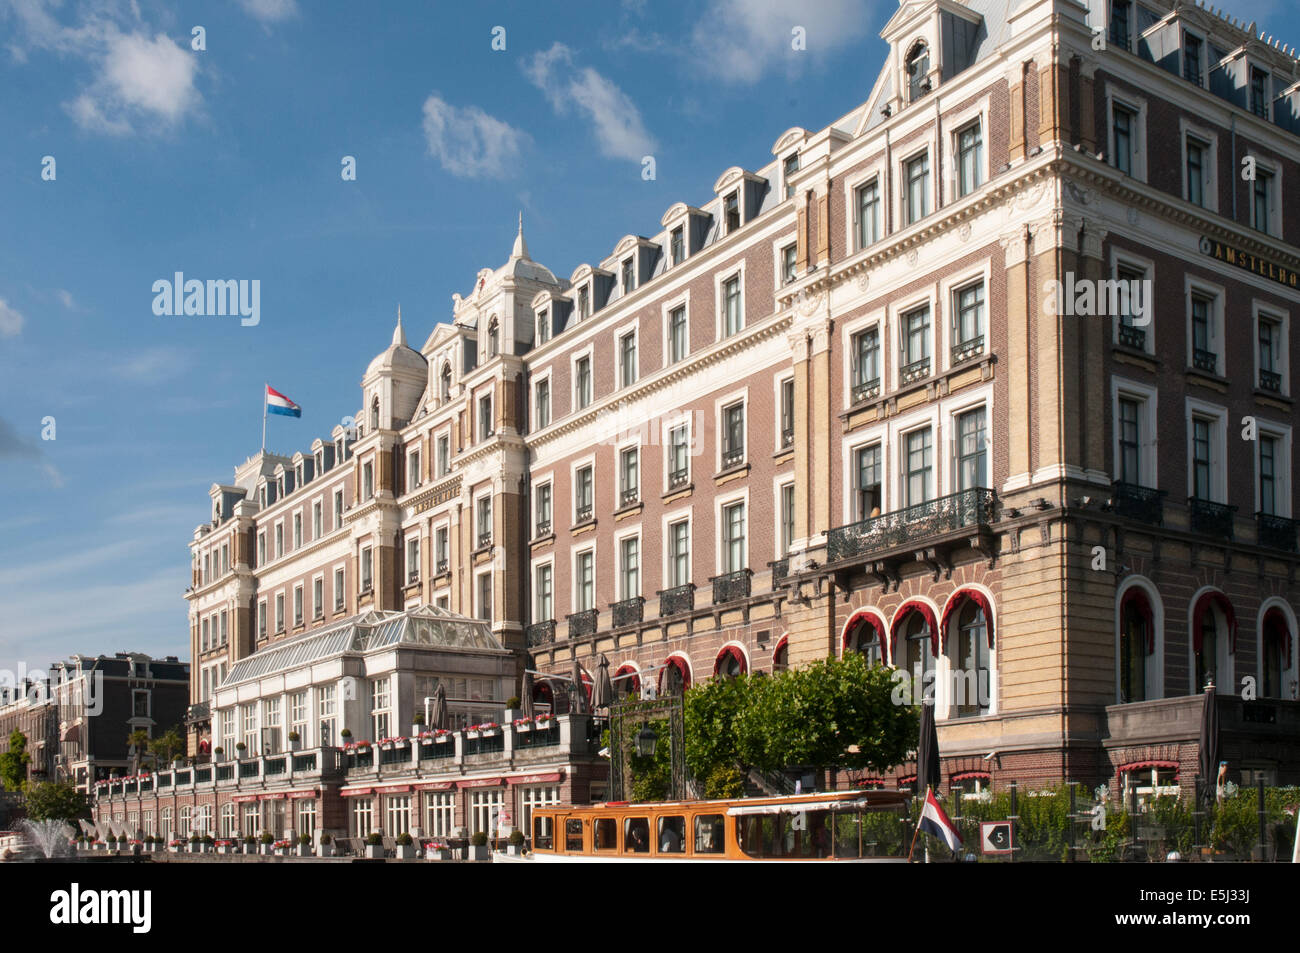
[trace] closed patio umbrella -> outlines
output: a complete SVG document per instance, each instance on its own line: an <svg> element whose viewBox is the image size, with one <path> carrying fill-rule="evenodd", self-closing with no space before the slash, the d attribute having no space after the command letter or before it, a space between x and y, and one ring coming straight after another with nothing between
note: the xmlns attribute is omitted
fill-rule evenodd
<svg viewBox="0 0 1300 953"><path fill-rule="evenodd" d="M534 701L533 697L534 691L534 680L531 671L526 670L522 676L521 693L521 706L523 717L530 719L535 718Z"/></svg>
<svg viewBox="0 0 1300 953"><path fill-rule="evenodd" d="M606 656L602 654L593 688L592 701L592 710L608 709L613 702L613 687L609 672L609 662Z"/></svg>
<svg viewBox="0 0 1300 953"><path fill-rule="evenodd" d="M1213 804L1216 800L1218 764L1219 760L1219 723L1214 689L1211 685L1205 692L1199 741L1200 756L1198 765L1202 781L1201 798L1206 804Z"/></svg>
<svg viewBox="0 0 1300 953"><path fill-rule="evenodd" d="M571 699L570 712L577 714L583 714L588 713L587 698L580 665L575 656L572 666L572 682L570 686L570 695Z"/></svg>
<svg viewBox="0 0 1300 953"><path fill-rule="evenodd" d="M917 797L924 799L929 786L937 787L940 782L940 759L934 713L934 705L931 698L922 702L922 708L917 755L917 778L916 787Z"/></svg>
<svg viewBox="0 0 1300 953"><path fill-rule="evenodd" d="M446 691L444 685L440 682L434 692L432 710L430 719L432 730L447 730L447 708Z"/></svg>

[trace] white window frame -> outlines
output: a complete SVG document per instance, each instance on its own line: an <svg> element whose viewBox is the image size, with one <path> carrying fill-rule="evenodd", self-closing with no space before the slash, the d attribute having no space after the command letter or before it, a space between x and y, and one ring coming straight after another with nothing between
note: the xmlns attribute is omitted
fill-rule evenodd
<svg viewBox="0 0 1300 953"><path fill-rule="evenodd" d="M483 611L482 581L485 577L490 580L489 585L493 587L493 602L495 593L494 589L493 570L490 566L482 570L474 573L473 597L474 611L474 618L491 624L493 620L491 612L484 616ZM489 608L495 609L495 605Z"/></svg>
<svg viewBox="0 0 1300 953"><path fill-rule="evenodd" d="M487 507L489 524L488 531L490 539L488 545L492 545L496 542L494 520L495 515L492 497L493 491L491 486L472 495L473 545L472 550L476 551L484 547L480 540L481 533L479 515L480 502L485 499L489 502Z"/></svg>
<svg viewBox="0 0 1300 953"><path fill-rule="evenodd" d="M882 384L882 394L885 388L886 374L892 372L894 362L888 359L887 319L885 310L877 309L843 324L841 328L842 382L842 406L846 408L852 406L854 346L854 337L876 326L879 355L879 373Z"/></svg>
<svg viewBox="0 0 1300 953"><path fill-rule="evenodd" d="M615 546L616 574L615 587L617 602L645 595L645 550L642 539L642 527L639 523L615 534ZM625 587L623 557L623 543L630 539L635 539L637 543L637 575L638 591L634 593L627 592Z"/></svg>
<svg viewBox="0 0 1300 953"><path fill-rule="evenodd" d="M774 552L773 559L778 560L786 557L788 548L793 546L796 531L792 529L791 539L787 541L783 540L782 499L782 489L787 486L794 487L795 483L794 474L786 471L773 477L773 528ZM797 494L795 519L797 524Z"/></svg>
<svg viewBox="0 0 1300 953"><path fill-rule="evenodd" d="M558 603L556 587L557 579L557 574L555 570L555 558L553 553L549 553L543 556L532 559L530 563L530 577L531 603L529 607L529 617L536 623L556 620ZM537 585L538 571L544 567L549 567L551 574L551 613L549 618L541 618L538 613L538 597L540 593Z"/></svg>
<svg viewBox="0 0 1300 953"><path fill-rule="evenodd" d="M325 601L324 592L324 572L315 574L312 578L313 593L312 620L319 619L324 617L324 605ZM320 589L320 599L318 604L316 600L316 587L319 583Z"/></svg>
<svg viewBox="0 0 1300 953"><path fill-rule="evenodd" d="M1148 172L1147 164L1148 144L1147 128L1148 118L1148 108L1146 99L1132 94L1127 90L1120 91L1108 82L1106 89L1106 109L1105 116L1108 165L1119 171L1115 161L1116 149L1114 138L1114 108L1116 104L1135 114L1135 123L1132 136L1129 175L1138 181L1147 182Z"/></svg>
<svg viewBox="0 0 1300 953"><path fill-rule="evenodd" d="M643 462L644 458L639 431L628 439L616 444L614 457L616 466L615 485L617 495L615 501L615 511L620 510L626 507L642 504L645 500L645 490L643 478L644 473ZM622 497L624 488L622 483L623 477L623 454L629 450L634 450L636 454L637 499L631 503L624 503Z"/></svg>
<svg viewBox="0 0 1300 953"><path fill-rule="evenodd" d="M590 552L592 556L592 602L591 609L598 609L599 605L597 546L597 541L593 540L589 545L574 548L570 550L570 558L571 568L570 577L571 583L570 604L571 614L588 610L579 608L580 603L577 595L580 585L580 578L577 568L579 557Z"/></svg>
<svg viewBox="0 0 1300 953"><path fill-rule="evenodd" d="M662 580L665 588L676 588L673 582L672 565L673 561L671 529L672 525L684 521L687 525L687 563L686 584L690 583L694 578L694 568L695 550L693 528L693 506L687 506L664 514L661 519L662 559Z"/></svg>
<svg viewBox="0 0 1300 953"><path fill-rule="evenodd" d="M886 193L884 184L886 180L884 154L845 181L844 190L845 208L850 211L845 217L845 247L852 250L855 254L880 243L888 234L888 213L892 198ZM870 182L876 180L878 201L880 212L880 233L875 242L868 246L861 245L859 241L857 191Z"/></svg>
<svg viewBox="0 0 1300 953"><path fill-rule="evenodd" d="M1191 202L1187 197L1187 141L1189 136L1206 143L1205 158L1202 169L1202 192L1205 200L1203 205L1199 206L1208 212L1218 213L1218 134L1205 127L1191 122L1183 115L1179 120L1180 150L1181 167L1179 176L1182 187L1182 199ZM1203 40L1202 55L1205 56L1206 45ZM1207 73L1203 71L1202 76L1207 77Z"/></svg>
<svg viewBox="0 0 1300 953"><path fill-rule="evenodd" d="M681 363L686 361L692 353L691 342L691 317L690 294L688 289L664 301L661 305L661 312L663 327L663 354L662 366L669 367L676 363ZM686 329L686 346L685 351L680 360L675 363L672 359L671 336L671 313L680 307L685 309Z"/></svg>
<svg viewBox="0 0 1300 953"><path fill-rule="evenodd" d="M1194 495L1195 478L1193 460L1193 418L1209 418L1215 421L1217 433L1211 444L1211 489L1210 502L1226 504L1229 498L1227 482L1228 477L1227 456L1227 430L1230 422L1227 408L1191 397L1185 397L1185 449L1187 461L1187 499Z"/></svg>
<svg viewBox="0 0 1300 953"><path fill-rule="evenodd" d="M947 149L945 161L951 173L945 186L946 201L950 203L968 198L983 188L990 180L990 166L989 117L990 101L987 96L967 108L944 118L943 123L948 132L945 145ZM975 123L979 124L981 139L981 150L979 174L980 183L965 195L960 195L959 135Z"/></svg>
<svg viewBox="0 0 1300 953"><path fill-rule="evenodd" d="M776 373L773 378L773 431L774 435L773 444L774 453L783 453L782 440L782 388L784 383L794 381L794 374L791 370ZM792 406L792 415L797 417L797 410ZM795 403L797 404L797 389L794 396Z"/></svg>
<svg viewBox="0 0 1300 953"><path fill-rule="evenodd" d="M1226 346L1224 319L1224 306L1226 291L1224 287L1189 274L1184 276L1186 361L1188 370L1195 370L1194 361L1193 313L1192 306L1193 296L1208 297L1212 299L1209 334L1216 356L1216 374L1220 376L1225 368Z"/></svg>
<svg viewBox="0 0 1300 953"><path fill-rule="evenodd" d="M670 483L672 471L672 433L683 425L686 429L687 437L687 448L686 459L687 477L685 486L691 485L694 477L694 470L692 460L696 453L692 452L695 446L694 413L689 411L666 418L663 425L662 444L664 448L663 467L663 494L671 491Z"/></svg>
<svg viewBox="0 0 1300 953"><path fill-rule="evenodd" d="M544 371L533 375L531 385L530 416L533 424L532 431L537 432L546 428L555 422L555 395L552 383L552 369L549 365ZM538 397L539 386L544 383L548 386L548 419L546 424L539 424L537 419Z"/></svg>
<svg viewBox="0 0 1300 953"><path fill-rule="evenodd" d="M1247 152L1249 156L1255 158L1257 175L1261 171L1271 178L1273 186L1269 196L1268 220L1266 229L1260 229L1255 213L1255 200L1254 195L1255 181L1247 182L1249 187L1247 200L1250 213L1250 226L1271 238L1282 239L1282 226L1281 215L1283 188L1283 167L1281 163L1260 156L1253 152Z"/></svg>
<svg viewBox="0 0 1300 953"><path fill-rule="evenodd" d="M743 466L749 463L751 458L749 388L747 386L739 390L733 391L715 400L715 432L717 436L715 452L715 473L722 473L726 432L724 410L739 402L743 405L744 427L744 455L737 467Z"/></svg>
<svg viewBox="0 0 1300 953"><path fill-rule="evenodd" d="M777 290L798 279L797 235L787 233L771 241L772 256L774 273L773 278L773 287ZM792 245L796 246L796 255L795 274L789 283L784 280L784 265L783 254L784 250Z"/></svg>
<svg viewBox="0 0 1300 953"><path fill-rule="evenodd" d="M939 321L935 288L932 287L909 298L890 303L887 312L887 318L882 324L881 333L882 363L884 363L887 352L892 349L899 359L889 361L889 388L895 391L901 387L902 343L903 316L923 307L928 307L930 318L930 345L931 367L928 379L933 379L939 372L938 356L939 342L936 336L936 326ZM989 301L986 294L986 308ZM882 384L884 379L882 367Z"/></svg>
<svg viewBox="0 0 1300 953"><path fill-rule="evenodd" d="M1279 325L1278 367L1277 371L1281 376L1281 395L1286 396L1290 395L1289 362L1290 347L1289 338L1289 311L1255 299L1252 303L1252 347L1254 371L1253 389L1259 389L1260 370L1259 335L1261 319L1269 320Z"/></svg>
<svg viewBox="0 0 1300 953"><path fill-rule="evenodd" d="M1120 399L1136 400L1143 404L1142 416L1139 422L1140 472L1142 486L1155 489L1158 485L1158 411L1159 389L1134 380L1112 375L1111 387L1112 453L1112 479L1118 481L1121 475L1120 426Z"/></svg>
<svg viewBox="0 0 1300 953"><path fill-rule="evenodd" d="M895 205L893 222L898 223L898 230L912 228L934 215L940 206L936 164L935 158L937 154L937 133L932 131L920 144L915 144L896 161L896 179L898 186L895 190L896 195L890 198ZM915 221L908 221L908 165L923 155L928 156L927 183L927 213Z"/></svg>
<svg viewBox="0 0 1300 953"><path fill-rule="evenodd" d="M342 574L342 588L335 587L333 594L334 612L345 611L347 602L346 583L346 568L344 563L336 563L331 568L331 583L333 587L338 581L340 571ZM338 598L342 594L343 599Z"/></svg>
<svg viewBox="0 0 1300 953"><path fill-rule="evenodd" d="M538 536L538 526L537 493L544 486L550 488L550 531L548 535L555 535L557 527L555 482L552 472L548 471L534 479L530 493L529 508L529 519L530 539L534 541L545 537Z"/></svg>
<svg viewBox="0 0 1300 953"><path fill-rule="evenodd" d="M746 259L742 258L725 269L714 273L715 313L715 341L721 341L727 338L742 335L748 326L746 311ZM724 290L726 283L734 278L738 279L739 299L739 327L734 334L728 335L725 331L725 307Z"/></svg>
<svg viewBox="0 0 1300 953"><path fill-rule="evenodd" d="M615 356L616 389L621 390L634 387L641 381L641 360L640 337L639 332L640 322L639 317L617 328L614 332ZM624 384L625 369L623 365L624 356L623 351L623 341L629 334L633 337L634 355L636 366L630 383Z"/></svg>
<svg viewBox="0 0 1300 953"><path fill-rule="evenodd" d="M953 325L957 312L957 292L977 283L983 285L983 344L980 354L985 355L989 353L991 338L991 259L985 261L946 278L941 283L942 300L947 304L943 312L942 329L936 326L935 311L931 309L932 337L943 354L932 354L932 374L952 367L952 348L956 342Z"/></svg>
<svg viewBox="0 0 1300 953"><path fill-rule="evenodd" d="M577 487L577 472L590 465L592 472L592 519L596 518L597 479L596 456L592 454L573 461L570 465L570 501L569 499L572 521L571 525L578 525L578 508L576 491ZM553 498L553 509L556 504Z"/></svg>
<svg viewBox="0 0 1300 953"><path fill-rule="evenodd" d="M1277 516L1290 519L1292 515L1292 476L1291 472L1292 436L1292 425L1257 417L1257 436L1266 435L1276 440L1279 446L1275 461L1275 496L1277 500ZM1254 507L1251 515L1261 512L1260 480L1261 464L1260 441L1254 440L1252 474Z"/></svg>
<svg viewBox="0 0 1300 953"><path fill-rule="evenodd" d="M589 342L587 346L570 354L570 365L571 369L570 382L571 413L575 414L584 412L591 409L596 403L595 385L594 346ZM584 358L588 360L590 369L591 399L585 408L580 406L579 393L579 378L577 372L578 362Z"/></svg>
<svg viewBox="0 0 1300 953"><path fill-rule="evenodd" d="M1123 267L1142 271L1154 292L1156 276L1155 262L1128 250L1111 247L1108 275L1110 280L1118 280L1118 270ZM1154 317L1154 301L1144 299L1142 315L1147 321L1142 327L1145 332L1144 343L1146 353L1155 354L1156 324ZM1110 316L1113 344L1118 344L1119 338L1120 314Z"/></svg>
<svg viewBox="0 0 1300 953"><path fill-rule="evenodd" d="M745 516L745 535L741 563L741 569L750 567L751 561L750 554L752 542L753 511L750 504L749 488L746 487L734 493L717 496L714 501L715 545L715 575L722 575L727 572L725 563L724 510L737 503L743 503Z"/></svg>

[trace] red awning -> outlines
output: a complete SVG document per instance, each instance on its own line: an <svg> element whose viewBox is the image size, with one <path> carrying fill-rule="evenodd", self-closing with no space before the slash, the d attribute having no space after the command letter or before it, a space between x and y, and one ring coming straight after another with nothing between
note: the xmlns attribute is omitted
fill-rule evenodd
<svg viewBox="0 0 1300 953"><path fill-rule="evenodd" d="M772 653L772 660L774 664L777 657L783 648L788 645L788 634L783 634L776 644L776 645Z"/></svg>
<svg viewBox="0 0 1300 953"><path fill-rule="evenodd" d="M994 643L993 616L990 603L985 595L980 591L970 588L959 588L950 596L944 609L940 623L940 629L942 644L946 649L946 643L949 619L963 604L968 599L976 604L983 613L986 629L986 637L988 646L992 648Z"/></svg>
<svg viewBox="0 0 1300 953"><path fill-rule="evenodd" d="M847 651L849 646L850 639L861 623L869 623L874 630L881 647L882 656L886 654L886 636L884 623L876 613L863 609L854 613L846 623L842 638L842 652Z"/></svg>
<svg viewBox="0 0 1300 953"><path fill-rule="evenodd" d="M461 789L483 787L501 786L505 784L505 779L501 777L489 778L465 780L456 782L457 787Z"/></svg>
<svg viewBox="0 0 1300 953"><path fill-rule="evenodd" d="M665 660L664 666L660 669L658 683L658 687L662 692L664 674L669 666L676 667L681 676L683 689L690 687L690 672L685 660L678 656L672 656Z"/></svg>
<svg viewBox="0 0 1300 953"><path fill-rule="evenodd" d="M521 775L506 778L507 783L511 785L526 784L537 784L557 782L562 781L562 775L559 771L549 773Z"/></svg>
<svg viewBox="0 0 1300 953"><path fill-rule="evenodd" d="M726 646L719 653L715 660L714 675L718 674L722 661L728 656L734 659L739 666L742 674L748 672L748 667L743 653L737 646Z"/></svg>
<svg viewBox="0 0 1300 953"><path fill-rule="evenodd" d="M411 792L412 787L409 783L404 785L395 785L375 788L373 793L384 795L407 793Z"/></svg>
<svg viewBox="0 0 1300 953"><path fill-rule="evenodd" d="M318 788L317 790L288 792L287 797L294 800L301 799L313 799L319 796L320 792Z"/></svg>
<svg viewBox="0 0 1300 953"><path fill-rule="evenodd" d="M897 658L895 647L900 629L907 618L912 612L918 612L922 615L929 630L933 655L937 658L939 654L938 625L933 612L926 603L913 600L904 603L896 615L890 641L890 659Z"/></svg>
<svg viewBox="0 0 1300 953"><path fill-rule="evenodd" d="M1200 596L1193 609L1193 650L1200 653L1203 637L1202 627L1206 608L1216 605L1223 614L1227 623L1229 640L1229 651L1235 653L1235 646L1237 629L1234 611L1230 602L1224 594L1217 590L1210 590Z"/></svg>
<svg viewBox="0 0 1300 953"><path fill-rule="evenodd" d="M613 680L623 680L628 682L632 691L640 693L640 676L636 668L630 664L624 664L618 668L613 677Z"/></svg>
<svg viewBox="0 0 1300 953"><path fill-rule="evenodd" d="M1120 623L1122 628L1125 613L1130 606L1136 608L1143 620L1147 635L1147 655L1154 655L1155 643L1155 631L1154 618L1150 602L1145 591L1137 586L1132 586L1125 592L1120 605Z"/></svg>
<svg viewBox="0 0 1300 953"><path fill-rule="evenodd" d="M258 796L258 800L281 800L286 798L285 793L266 793Z"/></svg>
<svg viewBox="0 0 1300 953"><path fill-rule="evenodd" d="M969 771L955 774L949 776L949 783L953 782L972 779L987 780L991 780L991 773L982 771Z"/></svg>
<svg viewBox="0 0 1300 953"><path fill-rule="evenodd" d="M1284 612L1277 606L1273 606L1265 612L1262 622L1265 638L1269 634L1270 628L1280 636L1283 642L1283 668L1290 668L1292 656L1292 635L1288 621Z"/></svg>
<svg viewBox="0 0 1300 953"><path fill-rule="evenodd" d="M1179 769L1179 762L1166 760L1146 760L1121 765L1117 767L1117 773L1121 774L1137 770L1149 768Z"/></svg>
<svg viewBox="0 0 1300 953"><path fill-rule="evenodd" d="M255 802L259 799L257 795L236 795L231 798L232 803L240 803Z"/></svg>
<svg viewBox="0 0 1300 953"><path fill-rule="evenodd" d="M350 797L370 795L372 792L372 788L359 788L355 789L344 789L339 792L342 797Z"/></svg>
<svg viewBox="0 0 1300 953"><path fill-rule="evenodd" d="M455 781L446 781L444 782L431 782L418 784L414 786L416 791L445 791L455 789Z"/></svg>

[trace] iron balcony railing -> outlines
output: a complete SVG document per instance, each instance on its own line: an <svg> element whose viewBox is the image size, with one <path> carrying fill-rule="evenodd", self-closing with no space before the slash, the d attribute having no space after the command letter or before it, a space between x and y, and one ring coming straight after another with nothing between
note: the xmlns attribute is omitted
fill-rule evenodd
<svg viewBox="0 0 1300 953"><path fill-rule="evenodd" d="M1297 552L1297 520L1260 512L1256 514L1258 541L1260 546L1288 552Z"/></svg>
<svg viewBox="0 0 1300 953"><path fill-rule="evenodd" d="M643 608L645 600L640 595L611 604L612 618L613 627L619 627L636 624L643 621Z"/></svg>
<svg viewBox="0 0 1300 953"><path fill-rule="evenodd" d="M576 514L576 521L580 524L591 520L593 515L593 508L591 504L587 504L582 506L578 507Z"/></svg>
<svg viewBox="0 0 1300 953"><path fill-rule="evenodd" d="M412 585L419 582L419 574L418 570L413 570L408 573L408 585Z"/></svg>
<svg viewBox="0 0 1300 953"><path fill-rule="evenodd" d="M744 446L740 446L724 449L722 457L722 467L724 470L740 465L744 459Z"/></svg>
<svg viewBox="0 0 1300 953"><path fill-rule="evenodd" d="M658 591L660 612L660 616L670 616L692 611L694 607L694 595L695 587L693 583L688 583L683 585L664 590Z"/></svg>
<svg viewBox="0 0 1300 953"><path fill-rule="evenodd" d="M713 604L718 605L746 598L750 595L752 571L747 568L741 570L711 578L713 589Z"/></svg>
<svg viewBox="0 0 1300 953"><path fill-rule="evenodd" d="M479 533L477 539L479 549L485 548L491 545L492 541L492 535L490 531Z"/></svg>
<svg viewBox="0 0 1300 953"><path fill-rule="evenodd" d="M794 431L793 427L788 427L782 429L781 436L781 449L787 449L793 446L794 440Z"/></svg>
<svg viewBox="0 0 1300 953"><path fill-rule="evenodd" d="M622 490L620 494L620 504L625 507L635 504L639 498L639 491L637 487L629 487Z"/></svg>
<svg viewBox="0 0 1300 953"><path fill-rule="evenodd" d="M1113 493L1112 502L1114 512L1119 516L1155 525L1163 525L1163 501L1166 495L1166 491L1117 480L1112 486Z"/></svg>
<svg viewBox="0 0 1300 953"><path fill-rule="evenodd" d="M1118 340L1121 345L1138 350L1145 350L1145 342L1146 334L1145 329L1121 323L1118 329Z"/></svg>
<svg viewBox="0 0 1300 953"><path fill-rule="evenodd" d="M685 468L670 471L669 480L669 489L674 490L686 485L689 480L689 470Z"/></svg>
<svg viewBox="0 0 1300 953"><path fill-rule="evenodd" d="M771 570L771 584L774 586L789 575L789 557L769 563Z"/></svg>
<svg viewBox="0 0 1300 953"><path fill-rule="evenodd" d="M1190 496L1187 501L1189 509L1191 531L1201 534L1232 539L1234 530L1234 513L1238 507L1218 503Z"/></svg>
<svg viewBox="0 0 1300 953"><path fill-rule="evenodd" d="M596 634L599 610L594 608L573 614L567 615L569 637L574 638L592 635Z"/></svg>
<svg viewBox="0 0 1300 953"><path fill-rule="evenodd" d="M1216 352L1194 347L1193 352L1193 364L1196 369L1210 373L1216 373L1218 364Z"/></svg>
<svg viewBox="0 0 1300 953"><path fill-rule="evenodd" d="M536 526L535 537L540 539L551 535L551 521L547 519L543 521L538 521Z"/></svg>
<svg viewBox="0 0 1300 953"><path fill-rule="evenodd" d="M828 533L827 558L832 563L874 551L898 546L908 541L991 523L996 496L990 488L973 488L833 529Z"/></svg>
<svg viewBox="0 0 1300 953"><path fill-rule="evenodd" d="M858 382L853 385L851 396L852 403L855 405L877 397L881 391L881 383L878 376L869 380Z"/></svg>
<svg viewBox="0 0 1300 953"><path fill-rule="evenodd" d="M902 366L900 370L900 383L905 385L929 376L931 362L929 357L925 357Z"/></svg>
<svg viewBox="0 0 1300 953"><path fill-rule="evenodd" d="M210 719L210 703L205 701L192 704L188 708L185 720L186 724L193 724L203 722Z"/></svg>
<svg viewBox="0 0 1300 953"><path fill-rule="evenodd" d="M1282 378L1281 374L1270 370L1262 369L1259 372L1259 388L1277 393L1281 391Z"/></svg>
<svg viewBox="0 0 1300 953"><path fill-rule="evenodd" d="M556 623L553 619L547 621L532 623L526 627L526 642L529 647L540 646L555 642Z"/></svg>
<svg viewBox="0 0 1300 953"><path fill-rule="evenodd" d="M441 575L448 573L449 569L449 561L445 558L437 561L436 568L436 574Z"/></svg>
<svg viewBox="0 0 1300 953"><path fill-rule="evenodd" d="M951 347L951 358L953 365L962 362L982 353L984 348L984 337L980 335L957 343Z"/></svg>

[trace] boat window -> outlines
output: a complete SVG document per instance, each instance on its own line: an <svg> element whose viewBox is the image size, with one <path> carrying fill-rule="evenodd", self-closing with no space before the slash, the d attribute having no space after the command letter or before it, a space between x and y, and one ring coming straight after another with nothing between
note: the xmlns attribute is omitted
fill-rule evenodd
<svg viewBox="0 0 1300 953"><path fill-rule="evenodd" d="M617 846L617 819L610 817L602 817L596 819L594 823L594 850L615 850Z"/></svg>
<svg viewBox="0 0 1300 953"><path fill-rule="evenodd" d="M724 835L724 817L720 814L698 815L694 818L694 853L699 854L719 854L725 852Z"/></svg>
<svg viewBox="0 0 1300 953"><path fill-rule="evenodd" d="M647 817L628 817L624 823L624 851L636 853L649 853L649 826Z"/></svg>
<svg viewBox="0 0 1300 953"><path fill-rule="evenodd" d="M837 812L833 818L834 848L835 856L841 858L857 858L861 856L861 815L857 812Z"/></svg>
<svg viewBox="0 0 1300 953"><path fill-rule="evenodd" d="M738 829L742 849L748 856L769 858L826 857L830 855L830 833L827 827L827 811L806 811L802 812L783 812L773 815L751 815L740 818Z"/></svg>
<svg viewBox="0 0 1300 953"><path fill-rule="evenodd" d="M542 849L549 850L553 848L553 837L552 818L548 816L536 816L533 820L533 843L534 849Z"/></svg>
<svg viewBox="0 0 1300 953"><path fill-rule="evenodd" d="M664 816L658 818L658 853L685 853L685 816Z"/></svg>
<svg viewBox="0 0 1300 953"><path fill-rule="evenodd" d="M579 853L583 852L583 821L579 818L566 818L565 823L565 851Z"/></svg>

